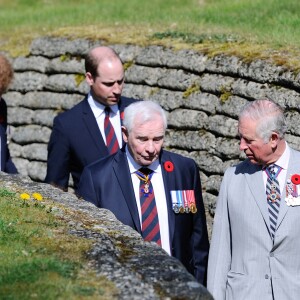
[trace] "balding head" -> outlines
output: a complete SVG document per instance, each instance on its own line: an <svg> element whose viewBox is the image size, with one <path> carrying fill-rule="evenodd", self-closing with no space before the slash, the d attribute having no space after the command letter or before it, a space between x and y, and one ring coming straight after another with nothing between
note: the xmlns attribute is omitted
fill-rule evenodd
<svg viewBox="0 0 300 300"><path fill-rule="evenodd" d="M102 47L97 47L90 50L86 57L85 63L86 69L86 80L90 88L90 92L93 98L93 99L106 106L114 105L118 103L120 99L124 83L124 70L123 65L117 53L112 49L108 47L104 47L100 46Z"/></svg>
<svg viewBox="0 0 300 300"><path fill-rule="evenodd" d="M96 47L91 49L87 54L85 58L85 66L86 72L89 72L94 78L99 75L98 72L98 67L101 63L105 61L109 61L113 62L114 61L118 61L122 63L120 58L119 56L112 48L104 46L99 46L101 47Z"/></svg>

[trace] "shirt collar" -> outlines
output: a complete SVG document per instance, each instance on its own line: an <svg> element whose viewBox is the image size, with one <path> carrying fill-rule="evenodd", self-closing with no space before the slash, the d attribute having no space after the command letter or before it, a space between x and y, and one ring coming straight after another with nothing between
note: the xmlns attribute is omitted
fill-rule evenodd
<svg viewBox="0 0 300 300"><path fill-rule="evenodd" d="M273 163L277 165L275 166L279 166L282 169L287 170L288 168L289 161L290 155L290 148L287 143L288 142L285 142L286 146L284 151L283 153L276 162ZM265 167L264 165L262 169L264 170L266 169L266 165Z"/></svg>
<svg viewBox="0 0 300 300"><path fill-rule="evenodd" d="M130 172L132 174L134 173L141 168L142 168L142 166L135 162L135 161L131 155L128 149L128 148L127 144L125 150L129 166ZM152 165L150 165L146 167L157 173L161 173L161 167L158 159L151 164Z"/></svg>
<svg viewBox="0 0 300 300"><path fill-rule="evenodd" d="M97 118L103 113L106 106L102 104L95 100L90 92L89 91L88 98L88 102L91 108L94 113L95 117ZM110 106L113 114L117 114L118 110L118 104L114 104L116 105Z"/></svg>
<svg viewBox="0 0 300 300"><path fill-rule="evenodd" d="M284 151L280 158L276 161L276 165L282 168L283 169L287 170L288 168L289 161L290 155L290 148L286 142L285 141L286 145L285 149Z"/></svg>

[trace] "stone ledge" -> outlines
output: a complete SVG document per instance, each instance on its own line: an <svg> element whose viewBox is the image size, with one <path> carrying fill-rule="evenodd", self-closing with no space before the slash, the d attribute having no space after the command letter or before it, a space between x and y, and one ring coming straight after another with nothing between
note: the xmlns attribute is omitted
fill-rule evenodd
<svg viewBox="0 0 300 300"><path fill-rule="evenodd" d="M198 299L208 300L212 298L206 289L189 274L178 260L168 255L156 244L144 242L138 233L118 221L110 211L96 208L93 204L80 200L73 194L64 192L47 184L34 182L28 177L17 175L10 175L0 172L0 187L16 192L25 192L30 193L37 192L43 195L45 204L55 207L55 213L69 226L69 234L91 239L95 242L87 255L90 261L89 266L96 271L97 276L104 276L116 286L119 292L117 299Z"/></svg>

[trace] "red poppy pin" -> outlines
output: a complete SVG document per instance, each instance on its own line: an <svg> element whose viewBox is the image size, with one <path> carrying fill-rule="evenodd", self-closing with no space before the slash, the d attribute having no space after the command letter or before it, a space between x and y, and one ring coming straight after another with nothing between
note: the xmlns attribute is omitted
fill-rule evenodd
<svg viewBox="0 0 300 300"><path fill-rule="evenodd" d="M120 113L120 119L123 120L124 118L124 111Z"/></svg>
<svg viewBox="0 0 300 300"><path fill-rule="evenodd" d="M296 185L300 184L300 175L299 174L295 174L291 176L291 179L292 183Z"/></svg>
<svg viewBox="0 0 300 300"><path fill-rule="evenodd" d="M164 163L164 167L167 172L172 172L174 170L174 166L172 162L171 161L167 161Z"/></svg>

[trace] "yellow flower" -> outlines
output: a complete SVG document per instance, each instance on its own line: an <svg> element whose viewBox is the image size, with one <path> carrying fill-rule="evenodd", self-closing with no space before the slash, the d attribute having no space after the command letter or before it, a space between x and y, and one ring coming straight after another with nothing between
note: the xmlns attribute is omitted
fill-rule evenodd
<svg viewBox="0 0 300 300"><path fill-rule="evenodd" d="M43 199L42 195L38 193L33 193L32 196L35 200L40 201L44 200Z"/></svg>
<svg viewBox="0 0 300 300"><path fill-rule="evenodd" d="M22 193L21 195L20 193L20 198L23 200L29 200L30 199L30 195L26 193Z"/></svg>

